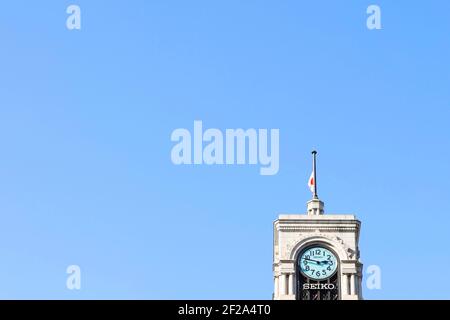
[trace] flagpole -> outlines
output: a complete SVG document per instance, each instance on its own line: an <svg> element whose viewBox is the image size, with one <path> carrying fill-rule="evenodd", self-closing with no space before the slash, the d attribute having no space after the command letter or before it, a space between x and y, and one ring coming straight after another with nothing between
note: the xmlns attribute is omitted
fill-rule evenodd
<svg viewBox="0 0 450 320"><path fill-rule="evenodd" d="M312 151L313 159L313 167L314 185L314 190L313 199L318 199L317 190L317 186L316 169L316 159L317 151L315 150Z"/></svg>

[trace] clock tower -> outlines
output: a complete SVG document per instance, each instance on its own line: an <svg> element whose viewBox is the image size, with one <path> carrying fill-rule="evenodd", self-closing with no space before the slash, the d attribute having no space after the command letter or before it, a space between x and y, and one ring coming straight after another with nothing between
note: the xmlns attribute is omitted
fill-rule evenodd
<svg viewBox="0 0 450 320"><path fill-rule="evenodd" d="M308 183L314 197L307 204L307 214L280 214L278 219L274 221L274 240L273 263L274 287L273 299L278 300L357 300L362 299L362 264L359 260L359 236L361 224L354 215L340 214L324 214L324 204L317 195L316 171L316 156L317 152L313 151L313 172Z"/></svg>

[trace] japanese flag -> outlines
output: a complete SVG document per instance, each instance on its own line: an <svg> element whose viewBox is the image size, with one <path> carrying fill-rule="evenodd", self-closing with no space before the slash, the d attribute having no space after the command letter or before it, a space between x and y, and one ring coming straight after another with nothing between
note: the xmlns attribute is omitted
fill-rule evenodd
<svg viewBox="0 0 450 320"><path fill-rule="evenodd" d="M314 174L314 170L311 174L311 175L308 181L308 186L312 193L314 193L315 185Z"/></svg>

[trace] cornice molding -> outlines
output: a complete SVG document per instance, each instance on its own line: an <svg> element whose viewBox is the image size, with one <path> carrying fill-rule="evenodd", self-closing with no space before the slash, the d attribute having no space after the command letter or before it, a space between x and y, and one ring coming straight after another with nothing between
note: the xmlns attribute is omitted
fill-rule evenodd
<svg viewBox="0 0 450 320"><path fill-rule="evenodd" d="M359 228L348 226L349 227L339 226L280 226L278 231L285 232L315 232L319 229L319 232L357 232Z"/></svg>

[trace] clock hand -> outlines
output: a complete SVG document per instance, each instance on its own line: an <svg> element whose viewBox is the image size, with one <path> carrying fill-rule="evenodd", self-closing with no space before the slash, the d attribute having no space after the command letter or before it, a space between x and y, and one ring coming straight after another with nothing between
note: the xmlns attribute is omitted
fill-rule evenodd
<svg viewBox="0 0 450 320"><path fill-rule="evenodd" d="M309 259L308 258L304 258L304 260L306 260L314 262L317 264L320 264L320 261Z"/></svg>

